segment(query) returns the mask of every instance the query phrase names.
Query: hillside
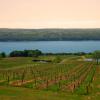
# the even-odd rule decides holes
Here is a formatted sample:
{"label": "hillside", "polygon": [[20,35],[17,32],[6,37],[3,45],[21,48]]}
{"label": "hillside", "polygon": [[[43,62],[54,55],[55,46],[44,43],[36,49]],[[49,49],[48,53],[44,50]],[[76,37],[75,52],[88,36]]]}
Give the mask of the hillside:
{"label": "hillside", "polygon": [[75,41],[80,40],[100,40],[100,29],[0,29],[0,41],[66,41],[71,40]]}

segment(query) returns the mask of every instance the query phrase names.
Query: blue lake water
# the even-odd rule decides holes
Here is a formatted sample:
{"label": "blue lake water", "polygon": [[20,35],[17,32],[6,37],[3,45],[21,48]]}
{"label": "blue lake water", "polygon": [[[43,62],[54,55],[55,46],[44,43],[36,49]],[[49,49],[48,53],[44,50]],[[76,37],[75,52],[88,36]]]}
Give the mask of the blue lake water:
{"label": "blue lake water", "polygon": [[96,50],[100,50],[100,41],[33,41],[31,42],[0,42],[0,52],[4,52],[3,51],[7,53],[8,53],[14,50],[22,50],[29,49],[27,50],[31,49],[30,50],[38,49],[42,51],[43,52],[50,53],[48,52],[54,53],[58,53],[67,52],[65,53],[74,52],[92,52]]}

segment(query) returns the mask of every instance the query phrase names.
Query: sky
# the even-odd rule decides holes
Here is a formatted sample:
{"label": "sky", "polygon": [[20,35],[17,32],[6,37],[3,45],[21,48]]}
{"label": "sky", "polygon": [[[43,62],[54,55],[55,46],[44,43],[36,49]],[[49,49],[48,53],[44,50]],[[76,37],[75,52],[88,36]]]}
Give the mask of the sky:
{"label": "sky", "polygon": [[0,28],[100,28],[100,0],[0,0]]}

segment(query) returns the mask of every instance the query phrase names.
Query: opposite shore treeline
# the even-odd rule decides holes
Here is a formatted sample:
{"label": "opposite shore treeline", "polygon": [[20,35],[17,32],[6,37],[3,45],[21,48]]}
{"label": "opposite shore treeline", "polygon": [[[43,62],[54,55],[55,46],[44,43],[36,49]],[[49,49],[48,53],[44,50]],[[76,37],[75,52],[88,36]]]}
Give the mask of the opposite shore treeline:
{"label": "opposite shore treeline", "polygon": [[0,29],[0,41],[78,41],[83,40],[81,41],[88,40],[100,40],[100,30],[99,28],[97,29]]}

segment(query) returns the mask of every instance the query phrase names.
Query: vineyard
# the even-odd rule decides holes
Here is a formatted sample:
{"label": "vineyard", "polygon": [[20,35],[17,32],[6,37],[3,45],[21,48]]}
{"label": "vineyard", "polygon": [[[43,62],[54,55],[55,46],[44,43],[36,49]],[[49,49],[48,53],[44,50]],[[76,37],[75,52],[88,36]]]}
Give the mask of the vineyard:
{"label": "vineyard", "polygon": [[[55,92],[60,91],[69,93],[84,94],[88,94],[92,91],[92,87],[91,84],[94,78],[95,70],[96,70],[96,66],[93,62],[79,61],[78,59],[82,57],[62,57],[63,59],[58,63],[53,62],[51,63],[33,63],[22,65],[21,67],[5,68],[1,68],[0,71],[0,86],[4,86],[17,87],[28,88],[33,90],[37,90],[42,91],[40,90],[53,91]],[[54,57],[53,58],[54,60]]]}

